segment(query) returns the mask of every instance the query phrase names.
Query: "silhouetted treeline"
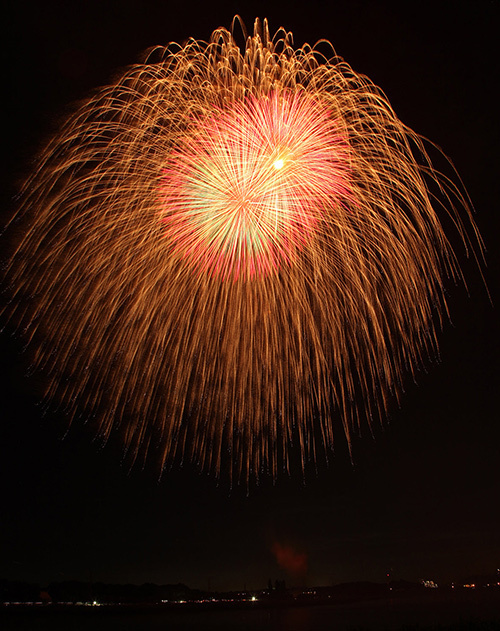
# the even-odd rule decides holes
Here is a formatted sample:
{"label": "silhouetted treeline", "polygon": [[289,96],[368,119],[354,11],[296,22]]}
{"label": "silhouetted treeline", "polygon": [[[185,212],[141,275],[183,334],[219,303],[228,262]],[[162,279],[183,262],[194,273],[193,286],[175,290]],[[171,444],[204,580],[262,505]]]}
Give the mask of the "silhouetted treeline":
{"label": "silhouetted treeline", "polygon": [[31,602],[38,601],[41,593],[41,589],[40,584],[15,581],[0,580],[0,602]]}
{"label": "silhouetted treeline", "polygon": [[[165,585],[146,583],[142,585],[96,583],[77,581],[54,582],[48,585],[0,579],[0,603],[16,602],[23,603],[33,602],[50,603],[91,603],[95,601],[101,604],[157,604],[162,602],[193,601],[214,598],[218,600],[230,599],[234,601],[247,600],[253,595],[248,592],[236,592],[216,593],[193,589],[181,583]],[[268,588],[253,593],[258,595],[259,601],[284,601],[288,600],[313,601],[347,602],[354,600],[386,597],[389,591],[394,597],[397,593],[426,590],[421,584],[402,580],[385,583],[355,582],[304,589],[288,589],[284,581],[276,580],[274,586],[269,579]],[[478,589],[499,588],[500,572],[495,574],[470,577],[455,582],[454,587],[459,589],[467,584]]]}
{"label": "silhouetted treeline", "polygon": [[0,602],[33,602],[43,600],[55,603],[73,602],[91,602],[96,601],[100,603],[119,604],[157,603],[166,600],[192,600],[203,597],[204,593],[198,590],[194,590],[182,584],[168,585],[159,585],[148,583],[142,585],[93,583],[88,582],[74,581],[54,582],[45,587],[38,584],[16,582],[1,580],[0,585]]}

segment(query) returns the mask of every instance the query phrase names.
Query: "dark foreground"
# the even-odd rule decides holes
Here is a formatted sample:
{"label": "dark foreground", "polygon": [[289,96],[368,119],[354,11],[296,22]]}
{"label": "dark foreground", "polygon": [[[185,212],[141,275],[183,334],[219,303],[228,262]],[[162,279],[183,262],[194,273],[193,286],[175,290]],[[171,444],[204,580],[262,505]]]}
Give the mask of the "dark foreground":
{"label": "dark foreground", "polygon": [[5,607],[1,610],[0,627],[6,631],[166,631],[227,631],[235,629],[242,631],[405,631],[495,631],[500,629],[500,589],[488,590],[469,590],[457,592],[437,590],[411,595],[399,595],[386,599],[330,604],[278,604],[246,603],[242,606],[201,606],[179,605],[175,607],[153,606],[135,607],[61,607],[50,605],[43,607]]}

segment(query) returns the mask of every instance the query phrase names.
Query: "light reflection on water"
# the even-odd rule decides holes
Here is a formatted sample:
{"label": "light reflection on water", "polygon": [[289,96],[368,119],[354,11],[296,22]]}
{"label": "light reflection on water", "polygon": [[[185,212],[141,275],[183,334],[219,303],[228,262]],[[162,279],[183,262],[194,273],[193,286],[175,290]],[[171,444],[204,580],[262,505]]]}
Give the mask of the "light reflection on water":
{"label": "light reflection on water", "polygon": [[443,600],[420,602],[383,600],[334,606],[312,606],[302,607],[227,609],[167,611],[161,609],[120,611],[97,608],[60,610],[0,611],[0,625],[3,631],[227,631],[393,631],[416,629],[423,631],[441,629],[441,631],[489,630],[500,627],[500,593],[492,598],[454,602]]}

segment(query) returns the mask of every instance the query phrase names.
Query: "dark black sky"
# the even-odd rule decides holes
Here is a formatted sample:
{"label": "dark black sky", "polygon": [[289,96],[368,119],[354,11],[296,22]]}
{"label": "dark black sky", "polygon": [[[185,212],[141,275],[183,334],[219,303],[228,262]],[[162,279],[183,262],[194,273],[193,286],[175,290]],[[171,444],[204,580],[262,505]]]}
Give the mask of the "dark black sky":
{"label": "dark black sky", "polygon": [[395,578],[448,580],[468,573],[492,571],[500,565],[500,427],[498,409],[498,255],[499,237],[498,114],[499,6],[498,2],[426,3],[331,2],[277,3],[206,2],[202,4],[130,0],[73,3],[50,0],[35,7],[12,1],[4,17],[4,57],[2,85],[7,88],[2,185],[4,218],[13,210],[17,179],[29,170],[32,153],[54,127],[67,104],[85,96],[91,88],[107,82],[120,67],[134,62],[145,47],[193,37],[206,40],[216,26],[230,26],[233,14],[239,13],[250,28],[255,16],[268,17],[273,31],[282,25],[294,33],[296,45],[326,37],[355,70],[367,74],[386,91],[401,120],[442,147],[453,160],[475,205],[478,224],[488,247],[486,278],[496,306],[492,307],[476,270],[462,257],[471,296],[462,288],[449,287],[452,321],[441,334],[441,360],[420,377],[418,386],[409,383],[401,410],[394,409],[389,428],[355,444],[355,466],[350,465],[342,440],[329,469],[323,468],[304,486],[299,479],[279,479],[275,485],[266,481],[247,496],[244,489],[229,489],[186,465],[158,482],[151,471],[124,469],[117,446],[99,449],[83,428],[77,427],[63,440],[64,420],[53,411],[45,415],[37,405],[39,379],[25,377],[28,356],[21,354],[22,340],[2,335],[1,454],[1,578],[49,581],[71,579],[122,582],[184,582],[193,587],[220,589],[265,586],[269,577],[293,580],[278,566],[271,550],[276,541],[308,556],[308,584],[327,584],[359,579],[383,581],[389,570]]}

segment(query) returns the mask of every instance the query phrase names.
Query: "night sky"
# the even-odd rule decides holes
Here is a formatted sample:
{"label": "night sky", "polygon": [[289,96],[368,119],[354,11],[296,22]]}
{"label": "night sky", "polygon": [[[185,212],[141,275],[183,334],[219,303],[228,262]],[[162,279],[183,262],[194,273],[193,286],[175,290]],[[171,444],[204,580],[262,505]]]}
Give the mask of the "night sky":
{"label": "night sky", "polygon": [[296,46],[326,38],[355,70],[365,74],[384,89],[401,120],[440,146],[452,159],[474,203],[477,223],[487,246],[486,276],[493,307],[476,268],[458,251],[470,290],[448,284],[451,319],[440,336],[441,355],[415,383],[409,378],[401,409],[394,405],[388,427],[355,441],[353,466],[342,435],[329,467],[320,464],[304,484],[300,476],[263,481],[260,487],[231,489],[187,464],[158,478],[153,468],[127,470],[121,463],[120,446],[114,442],[101,449],[84,426],[75,425],[66,435],[67,420],[53,408],[45,414],[38,404],[43,380],[39,375],[28,377],[29,354],[21,353],[23,341],[7,326],[2,336],[0,578],[46,583],[72,579],[124,583],[178,583],[216,590],[265,587],[269,578],[285,578],[290,585],[299,579],[276,561],[280,548],[292,564],[307,566],[307,584],[325,585],[354,580],[385,581],[387,572],[395,579],[448,581],[476,573],[490,573],[500,566],[500,427],[498,410],[499,206],[498,140],[499,10],[498,2],[385,3],[344,1],[291,3],[207,2],[202,4],[130,0],[74,3],[50,1],[31,6],[12,1],[4,18],[4,95],[2,197],[3,222],[13,213],[18,182],[29,171],[33,154],[54,129],[67,106],[111,79],[120,68],[136,61],[144,48],[193,37],[206,40],[217,26],[230,27],[233,14],[240,14],[251,31],[254,17],[269,17],[271,32],[282,26],[293,32]]}

